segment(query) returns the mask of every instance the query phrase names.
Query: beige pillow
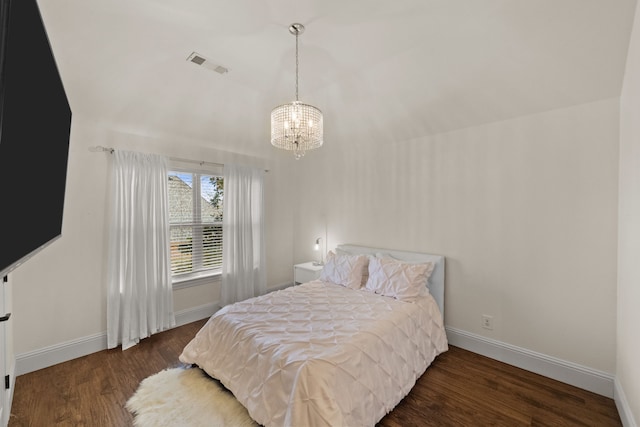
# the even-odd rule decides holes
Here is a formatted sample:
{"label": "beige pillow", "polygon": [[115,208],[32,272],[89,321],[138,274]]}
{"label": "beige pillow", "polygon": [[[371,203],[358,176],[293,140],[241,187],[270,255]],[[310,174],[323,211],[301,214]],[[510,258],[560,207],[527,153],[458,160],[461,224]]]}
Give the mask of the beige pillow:
{"label": "beige pillow", "polygon": [[427,289],[427,281],[435,266],[432,262],[418,263],[408,263],[389,258],[380,258],[376,257],[369,260],[369,276],[364,289],[378,294],[395,298],[404,301],[413,301],[418,297],[425,294]]}
{"label": "beige pillow", "polygon": [[327,259],[320,275],[320,280],[337,284],[354,289],[361,289],[363,282],[363,275],[368,267],[369,258],[363,255],[338,255],[331,251],[327,255]]}
{"label": "beige pillow", "polygon": [[[361,286],[361,288],[365,286],[368,279],[368,269],[369,268],[365,268],[363,272]],[[337,255],[352,255],[352,254],[338,247],[334,249]],[[377,255],[363,255],[361,256],[365,256],[368,258],[372,258]],[[368,261],[367,263],[367,267],[368,267]]]}

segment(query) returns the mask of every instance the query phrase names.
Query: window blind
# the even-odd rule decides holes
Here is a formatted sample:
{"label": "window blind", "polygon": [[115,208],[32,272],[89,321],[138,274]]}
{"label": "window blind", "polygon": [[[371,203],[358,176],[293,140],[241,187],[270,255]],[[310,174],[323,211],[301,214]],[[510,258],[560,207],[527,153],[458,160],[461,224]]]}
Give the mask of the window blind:
{"label": "window blind", "polygon": [[223,181],[222,177],[213,175],[206,175],[199,173],[170,171],[169,176],[169,191],[171,262],[171,268],[173,277],[209,271],[214,272],[219,271],[222,267],[222,223]]}

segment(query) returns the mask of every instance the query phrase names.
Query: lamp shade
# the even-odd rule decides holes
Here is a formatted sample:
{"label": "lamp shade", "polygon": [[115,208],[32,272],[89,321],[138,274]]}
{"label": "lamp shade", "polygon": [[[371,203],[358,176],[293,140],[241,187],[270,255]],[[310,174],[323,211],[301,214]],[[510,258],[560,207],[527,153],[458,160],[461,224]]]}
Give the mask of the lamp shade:
{"label": "lamp shade", "polygon": [[271,144],[278,148],[293,151],[296,158],[298,159],[304,155],[306,151],[312,150],[323,146],[323,116],[321,111],[317,108],[311,105],[305,104],[298,101],[293,102],[275,107],[271,113]]}

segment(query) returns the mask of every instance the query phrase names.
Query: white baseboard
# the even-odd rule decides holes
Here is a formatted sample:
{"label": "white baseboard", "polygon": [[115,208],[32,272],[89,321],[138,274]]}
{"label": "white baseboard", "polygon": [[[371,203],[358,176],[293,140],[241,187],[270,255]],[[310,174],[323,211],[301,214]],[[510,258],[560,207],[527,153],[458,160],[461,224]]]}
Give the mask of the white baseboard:
{"label": "white baseboard", "polygon": [[637,427],[638,425],[635,420],[630,408],[623,388],[618,379],[616,377],[615,382],[614,395],[614,400],[623,425],[625,427]]}
{"label": "white baseboard", "polygon": [[[73,340],[25,353],[16,356],[15,369],[15,375],[18,376],[41,369],[107,349],[107,331],[97,334]],[[180,326],[209,317],[219,309],[219,304],[214,302],[183,310],[175,313],[176,322],[176,326]]]}
{"label": "white baseboard", "polygon": [[107,335],[105,331],[97,334],[69,341],[21,354],[16,356],[16,376],[22,375],[31,372],[96,352],[107,348]]}
{"label": "white baseboard", "polygon": [[211,317],[216,311],[220,309],[219,302],[214,302],[179,311],[175,313],[176,327],[180,326],[203,319]]}
{"label": "white baseboard", "polygon": [[446,327],[448,339],[450,344],[532,372],[605,396],[610,398],[614,398],[614,376],[610,374],[570,362],[526,349],[450,327]]}

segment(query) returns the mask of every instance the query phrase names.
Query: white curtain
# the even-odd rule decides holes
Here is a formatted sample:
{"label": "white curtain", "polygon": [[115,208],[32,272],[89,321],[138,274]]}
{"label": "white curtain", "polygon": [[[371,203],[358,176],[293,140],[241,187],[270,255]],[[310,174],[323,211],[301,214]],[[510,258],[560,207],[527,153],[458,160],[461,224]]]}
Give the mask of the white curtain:
{"label": "white curtain", "polygon": [[223,253],[221,303],[225,305],[266,293],[266,279],[264,225],[264,201],[263,197],[264,175],[264,170],[243,166],[225,164],[224,169],[223,243]]}
{"label": "white curtain", "polygon": [[152,334],[175,326],[170,264],[168,198],[167,159],[157,155],[116,150],[114,154],[112,169],[111,207],[112,211],[108,266],[108,299],[107,304],[108,348],[113,348],[120,344],[124,350],[136,344],[142,339]]}

